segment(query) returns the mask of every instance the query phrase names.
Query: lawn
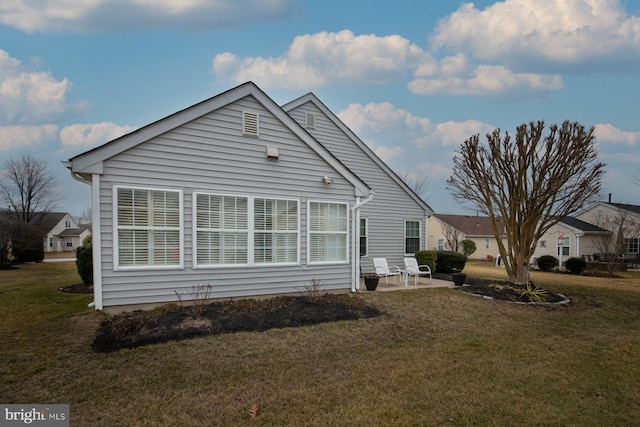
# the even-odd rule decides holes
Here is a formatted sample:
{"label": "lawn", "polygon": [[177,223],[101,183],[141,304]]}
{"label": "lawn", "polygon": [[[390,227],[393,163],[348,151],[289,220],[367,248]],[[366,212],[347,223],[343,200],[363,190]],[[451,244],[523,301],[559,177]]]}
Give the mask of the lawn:
{"label": "lawn", "polygon": [[[573,301],[569,306],[549,308],[517,305],[468,296],[455,289],[415,289],[396,292],[364,292],[359,295],[387,313],[380,317],[302,327],[220,335],[148,346],[105,354],[92,352],[90,346],[98,325],[106,316],[86,307],[92,296],[58,293],[58,287],[79,282],[73,262],[22,265],[16,270],[0,271],[0,403],[69,403],[72,425],[136,426],[141,425],[294,425],[298,426],[371,425],[573,425],[578,426],[635,425],[640,417],[640,273],[628,273],[620,280],[541,273],[533,274],[534,282],[565,294]],[[465,273],[504,279],[503,270],[469,264]],[[254,402],[258,406],[257,418],[248,414]]]}

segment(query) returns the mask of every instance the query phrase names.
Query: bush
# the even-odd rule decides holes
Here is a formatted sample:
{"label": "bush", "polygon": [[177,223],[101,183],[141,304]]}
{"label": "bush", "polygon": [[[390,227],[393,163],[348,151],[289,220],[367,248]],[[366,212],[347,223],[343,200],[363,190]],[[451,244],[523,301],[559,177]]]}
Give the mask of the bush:
{"label": "bush", "polygon": [[11,237],[11,253],[17,262],[41,262],[44,258],[44,247],[43,245],[44,235],[39,228],[32,224],[22,222],[16,225]]}
{"label": "bush", "polygon": [[424,250],[422,251],[418,251],[414,254],[419,265],[429,265],[432,272],[436,272],[437,253],[436,251],[428,250]]}
{"label": "bush", "polygon": [[451,251],[437,251],[436,267],[436,271],[440,273],[453,273],[462,271],[464,268],[467,260],[467,256],[463,254],[457,252]]}
{"label": "bush", "polygon": [[93,276],[92,253],[92,244],[91,243],[87,244],[84,244],[76,249],[76,263],[78,274],[80,275],[81,279],[84,284],[93,284]]}
{"label": "bush", "polygon": [[558,259],[555,257],[551,255],[544,255],[538,258],[538,266],[541,270],[546,271],[550,271],[559,265]]}
{"label": "bush", "polygon": [[585,260],[581,258],[572,257],[566,260],[565,266],[568,271],[574,274],[580,274],[585,270],[587,265]]}
{"label": "bush", "polygon": [[475,242],[469,239],[465,239],[461,241],[462,246],[464,255],[469,256],[475,252],[477,248]]}

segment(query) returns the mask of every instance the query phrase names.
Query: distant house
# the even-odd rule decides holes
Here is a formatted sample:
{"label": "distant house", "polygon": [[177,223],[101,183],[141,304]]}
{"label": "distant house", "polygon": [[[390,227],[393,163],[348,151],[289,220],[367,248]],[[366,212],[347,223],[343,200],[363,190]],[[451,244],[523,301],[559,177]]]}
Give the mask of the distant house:
{"label": "distant house", "polygon": [[45,213],[35,213],[32,218],[31,223],[35,224],[45,235],[44,244],[44,252],[74,252],[77,247],[81,245],[84,238],[91,234],[90,230],[79,226],[69,213],[62,212],[49,212]]}
{"label": "distant house", "polygon": [[610,202],[599,202],[592,204],[576,215],[576,217],[582,220],[599,226],[606,229],[617,236],[616,238],[620,239],[622,254],[616,255],[624,255],[628,258],[635,258],[640,252],[640,206],[630,204],[614,203]]}
{"label": "distant house", "polygon": [[539,240],[534,255],[534,259],[544,255],[550,255],[565,260],[571,257],[583,257],[587,258],[599,252],[597,248],[596,239],[604,233],[608,233],[608,231],[600,227],[574,217],[566,217],[550,228]]}
{"label": "distant house", "polygon": [[352,131],[311,92],[284,105],[283,109],[328,150],[360,178],[375,190],[375,198],[360,209],[359,228],[359,248],[363,271],[375,271],[372,261],[372,257],[385,257],[390,265],[403,265],[403,257],[413,255],[416,251],[426,248],[427,243],[426,228],[426,220],[434,211]]}
{"label": "distant house", "polygon": [[300,292],[315,279],[328,291],[355,291],[359,288],[360,260],[375,255],[389,257],[391,263],[426,246],[426,218],[432,210],[311,93],[281,108],[251,81],[70,159],[66,164],[74,176],[92,186],[95,308],[113,311],[143,307],[176,300],[176,294],[188,295],[198,285],[211,284],[213,298],[242,297]]}
{"label": "distant house", "polygon": [[[494,234],[492,221],[489,217],[483,216],[453,215],[435,213],[428,220],[428,238],[429,244],[428,249],[433,250],[454,250],[451,243],[455,241],[459,242],[465,239],[473,241],[476,245],[476,251],[469,256],[472,258],[484,259],[488,256],[497,257],[499,254],[498,244]],[[502,236],[503,243],[506,247],[506,236],[503,231]],[[458,251],[462,253],[462,247],[460,246]]]}

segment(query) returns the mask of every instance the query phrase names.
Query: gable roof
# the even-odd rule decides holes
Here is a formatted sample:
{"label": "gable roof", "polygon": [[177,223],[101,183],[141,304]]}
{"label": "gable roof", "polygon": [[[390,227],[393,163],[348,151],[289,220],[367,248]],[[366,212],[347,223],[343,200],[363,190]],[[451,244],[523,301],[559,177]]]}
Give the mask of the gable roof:
{"label": "gable roof", "polygon": [[640,206],[636,205],[627,204],[615,203],[605,203],[607,204],[618,208],[624,210],[640,215]]}
{"label": "gable roof", "polygon": [[463,234],[468,237],[481,236],[494,236],[494,231],[492,222],[490,217],[482,216],[449,215],[445,214],[433,214],[433,216],[442,222],[449,225]]}
{"label": "gable roof", "polygon": [[608,232],[608,230],[602,228],[597,226],[573,217],[568,216],[559,221],[561,223],[574,229],[579,231],[588,232]]}
{"label": "gable roof", "polygon": [[362,152],[372,160],[394,181],[414,200],[424,209],[428,212],[432,213],[433,209],[423,200],[385,163],[352,131],[314,94],[310,92],[282,106],[283,110],[288,112],[308,102],[314,105],[345,134],[360,148]]}
{"label": "gable roof", "polygon": [[149,140],[245,97],[251,96],[278,119],[350,183],[355,187],[356,196],[368,196],[371,189],[336,157],[314,138],[256,85],[252,82],[247,82],[220,94],[175,113],[100,146],[71,158],[65,165],[75,174],[84,175],[103,173],[103,162],[110,158]]}
{"label": "gable roof", "polygon": [[44,232],[49,233],[56,225],[60,223],[67,214],[66,212],[35,212],[30,222],[34,224]]}

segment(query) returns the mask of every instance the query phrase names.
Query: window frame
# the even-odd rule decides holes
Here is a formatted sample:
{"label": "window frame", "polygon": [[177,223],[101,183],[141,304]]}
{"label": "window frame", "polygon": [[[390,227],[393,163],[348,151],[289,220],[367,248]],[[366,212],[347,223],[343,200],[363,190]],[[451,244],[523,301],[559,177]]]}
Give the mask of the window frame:
{"label": "window frame", "polygon": [[485,240],[484,245],[485,249],[490,249],[490,238],[485,238]]}
{"label": "window frame", "polygon": [[[121,185],[114,185],[112,191],[112,197],[113,247],[113,267],[114,271],[174,270],[180,270],[184,269],[184,210],[183,191],[179,189],[164,188]],[[143,191],[152,192],[177,193],[178,197],[178,216],[179,218],[177,227],[141,226],[122,226],[119,224],[118,207],[118,195],[121,190]],[[152,232],[155,230],[169,230],[178,231],[179,260],[177,264],[155,264],[133,265],[120,265],[120,245],[119,230],[135,230],[137,229]]]}
{"label": "window frame", "polygon": [[[349,262],[350,245],[349,238],[350,213],[349,204],[345,202],[330,201],[322,200],[307,200],[307,261],[308,265],[325,265],[348,264]],[[345,212],[345,231],[337,231],[333,230],[320,232],[311,230],[312,218],[311,219],[312,212],[311,205],[315,203],[326,205],[339,205],[344,206]],[[312,235],[318,235],[316,234],[332,235],[336,236],[337,235],[344,236],[345,252],[345,256],[343,260],[330,260],[318,261],[312,260],[311,247],[312,249]]]}
{"label": "window frame", "polygon": [[[404,229],[403,250],[405,255],[415,255],[415,253],[421,250],[423,244],[422,235],[423,231],[422,220],[416,219],[404,219]],[[416,239],[416,236],[407,236],[407,229],[408,231],[407,224],[410,223],[418,223],[418,247],[416,251],[412,252],[407,252],[408,239]]]}
{"label": "window frame", "polygon": [[[301,254],[300,234],[301,223],[300,218],[300,200],[298,199],[283,197],[279,197],[251,196],[251,218],[249,238],[252,250],[249,261],[251,266],[279,266],[300,265]],[[296,261],[276,262],[260,262],[256,260],[256,251],[255,238],[258,233],[263,233],[269,230],[256,230],[256,221],[255,212],[256,200],[265,200],[280,201],[295,202],[297,208],[296,217],[297,225],[295,233],[296,235]],[[281,230],[279,234],[293,234],[293,231]]]}
{"label": "window frame", "polygon": [[[369,257],[369,217],[361,217],[358,229],[359,244],[360,256],[363,257]],[[365,245],[364,244],[365,250],[365,254],[362,253],[362,239],[364,239]],[[361,233],[362,231],[362,223],[364,220],[364,230],[365,232],[364,237]]]}
{"label": "window frame", "polygon": [[[562,242],[563,243],[560,243],[560,239],[558,239],[557,252],[557,256],[570,257],[571,255],[571,238],[572,237],[568,236],[567,237],[563,237]],[[565,255],[564,251],[565,247],[567,252]],[[562,254],[560,253],[561,251],[562,249]]]}
{"label": "window frame", "polygon": [[440,238],[438,239],[437,240],[437,250],[439,251],[443,251],[444,249],[444,238]]}

